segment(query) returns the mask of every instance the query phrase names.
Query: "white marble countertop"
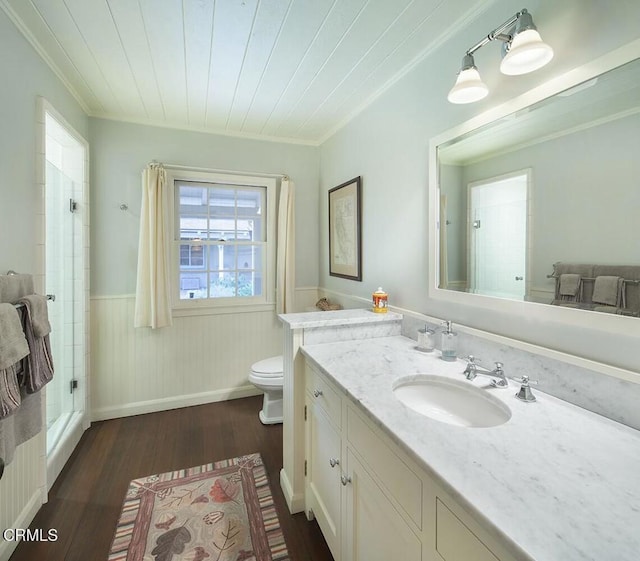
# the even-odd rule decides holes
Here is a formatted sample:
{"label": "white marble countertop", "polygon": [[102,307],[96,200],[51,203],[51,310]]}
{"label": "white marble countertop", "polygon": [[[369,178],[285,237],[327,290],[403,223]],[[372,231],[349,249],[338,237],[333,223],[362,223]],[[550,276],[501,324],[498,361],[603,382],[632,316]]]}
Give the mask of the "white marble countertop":
{"label": "white marble countertop", "polygon": [[[465,428],[438,422],[413,411],[399,402],[392,393],[392,382],[406,376],[417,374],[438,374],[479,386],[486,386],[490,379],[480,375],[471,383],[463,377],[464,361],[450,363],[440,360],[440,352],[424,353],[415,350],[415,341],[398,336],[301,347],[303,353],[420,464],[437,479],[464,506],[512,545],[519,558],[541,561],[638,561],[640,557],[640,432],[533,389],[539,401],[525,404],[513,396],[520,386],[512,381],[510,389],[488,388],[493,395],[508,405],[512,412],[512,418],[503,425],[490,428]],[[530,376],[533,381],[537,374],[531,371]]]}
{"label": "white marble countertop", "polygon": [[394,312],[380,313],[375,313],[368,309],[346,309],[344,310],[319,311],[296,313],[280,314],[279,318],[293,329],[300,328],[308,328],[350,325],[381,322],[402,321],[402,315]]}

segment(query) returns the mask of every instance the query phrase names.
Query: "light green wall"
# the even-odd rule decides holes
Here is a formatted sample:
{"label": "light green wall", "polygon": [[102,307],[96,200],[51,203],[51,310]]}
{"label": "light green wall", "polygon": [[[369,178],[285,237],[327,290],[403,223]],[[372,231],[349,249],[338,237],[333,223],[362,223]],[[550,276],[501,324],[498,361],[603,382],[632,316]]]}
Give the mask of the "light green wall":
{"label": "light green wall", "polygon": [[[486,311],[470,306],[455,306],[428,298],[427,291],[428,267],[428,145],[431,138],[548,80],[640,37],[640,2],[633,0],[607,3],[597,0],[531,1],[527,5],[544,39],[554,47],[556,57],[547,67],[525,76],[507,77],[499,73],[499,45],[487,45],[476,54],[476,63],[492,93],[480,103],[463,106],[450,105],[446,99],[465,51],[493,28],[523,7],[518,0],[499,0],[488,4],[488,9],[466,28],[456,33],[439,49],[431,54],[321,146],[320,285],[332,291],[367,298],[380,284],[388,291],[391,305],[448,319],[490,331],[628,368],[637,369],[635,350],[639,342],[637,334],[615,337],[587,327],[568,330],[564,326],[551,324],[538,315],[524,318],[493,310]],[[327,210],[327,190],[357,175],[363,177],[363,281],[359,283],[328,276]]]}
{"label": "light green wall", "polygon": [[0,75],[2,79],[0,90],[0,220],[2,235],[0,243],[0,273],[4,274],[9,269],[31,273],[39,271],[37,246],[39,225],[36,220],[40,192],[37,187],[36,156],[38,137],[37,130],[37,98],[42,95],[82,136],[87,137],[88,119],[76,101],[8,18],[4,11],[0,9]]}
{"label": "light green wall", "polygon": [[[318,193],[319,151],[316,147],[221,136],[181,130],[160,128],[92,118],[90,124],[92,203],[91,218],[92,243],[91,260],[91,295],[108,295],[131,294],[135,293],[139,217],[141,197],[141,171],[152,160],[169,164],[239,171],[289,174],[296,186],[296,283],[298,287],[317,286],[318,272]],[[121,203],[129,206],[127,211],[120,210]]]}

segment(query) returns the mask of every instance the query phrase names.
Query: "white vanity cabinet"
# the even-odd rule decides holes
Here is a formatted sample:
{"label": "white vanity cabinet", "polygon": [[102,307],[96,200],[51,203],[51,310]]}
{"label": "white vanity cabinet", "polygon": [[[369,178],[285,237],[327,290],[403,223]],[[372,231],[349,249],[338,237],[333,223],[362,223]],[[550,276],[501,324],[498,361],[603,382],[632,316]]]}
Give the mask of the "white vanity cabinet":
{"label": "white vanity cabinet", "polygon": [[354,404],[348,397],[313,366],[306,362],[306,457],[305,500],[307,515],[315,517],[336,561],[387,561],[392,558],[407,561],[512,561],[516,559],[466,511],[462,508],[419,466]]}
{"label": "white vanity cabinet", "polygon": [[341,422],[342,403],[339,395],[327,381],[313,370],[307,368],[306,374],[305,421],[306,425],[305,470],[305,509],[307,513],[313,512],[335,560],[339,561],[340,557],[342,490],[341,478],[342,473]]}

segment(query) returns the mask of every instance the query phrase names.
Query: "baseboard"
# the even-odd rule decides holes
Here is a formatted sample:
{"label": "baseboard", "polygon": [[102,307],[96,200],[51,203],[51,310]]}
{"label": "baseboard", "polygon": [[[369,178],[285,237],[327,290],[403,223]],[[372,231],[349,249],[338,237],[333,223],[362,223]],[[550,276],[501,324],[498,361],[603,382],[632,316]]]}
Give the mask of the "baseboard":
{"label": "baseboard", "polygon": [[111,407],[106,407],[93,410],[91,416],[92,422],[168,410],[228,400],[260,395],[262,392],[252,385],[248,385],[235,388],[230,388],[167,398],[137,402]]}
{"label": "baseboard", "polygon": [[[17,518],[12,524],[11,529],[24,529],[28,528],[42,505],[42,494],[40,489],[37,489],[33,494]],[[7,541],[3,539],[0,542],[0,561],[8,561],[20,541]],[[1,530],[4,531],[5,527]]]}
{"label": "baseboard", "polygon": [[291,485],[284,469],[281,469],[280,474],[280,484],[291,515],[305,510],[305,499],[303,494],[294,495]]}

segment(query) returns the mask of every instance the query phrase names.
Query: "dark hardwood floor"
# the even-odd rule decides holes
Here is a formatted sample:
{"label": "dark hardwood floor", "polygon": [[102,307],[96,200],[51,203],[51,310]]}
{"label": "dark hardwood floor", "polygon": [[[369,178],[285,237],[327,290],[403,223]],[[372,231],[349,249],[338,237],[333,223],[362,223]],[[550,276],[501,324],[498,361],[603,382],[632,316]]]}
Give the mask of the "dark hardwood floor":
{"label": "dark hardwood floor", "polygon": [[282,466],[282,425],[263,426],[258,418],[262,397],[242,399],[95,423],[86,432],[49,494],[49,502],[42,506],[30,529],[56,530],[59,538],[54,542],[22,542],[11,557],[11,561],[103,561],[107,557],[126,490],[130,481],[143,476],[166,472],[259,451],[264,460],[290,556],[292,561],[331,561],[332,557],[315,521],[309,523],[303,513],[290,516],[279,483],[279,473]]}

